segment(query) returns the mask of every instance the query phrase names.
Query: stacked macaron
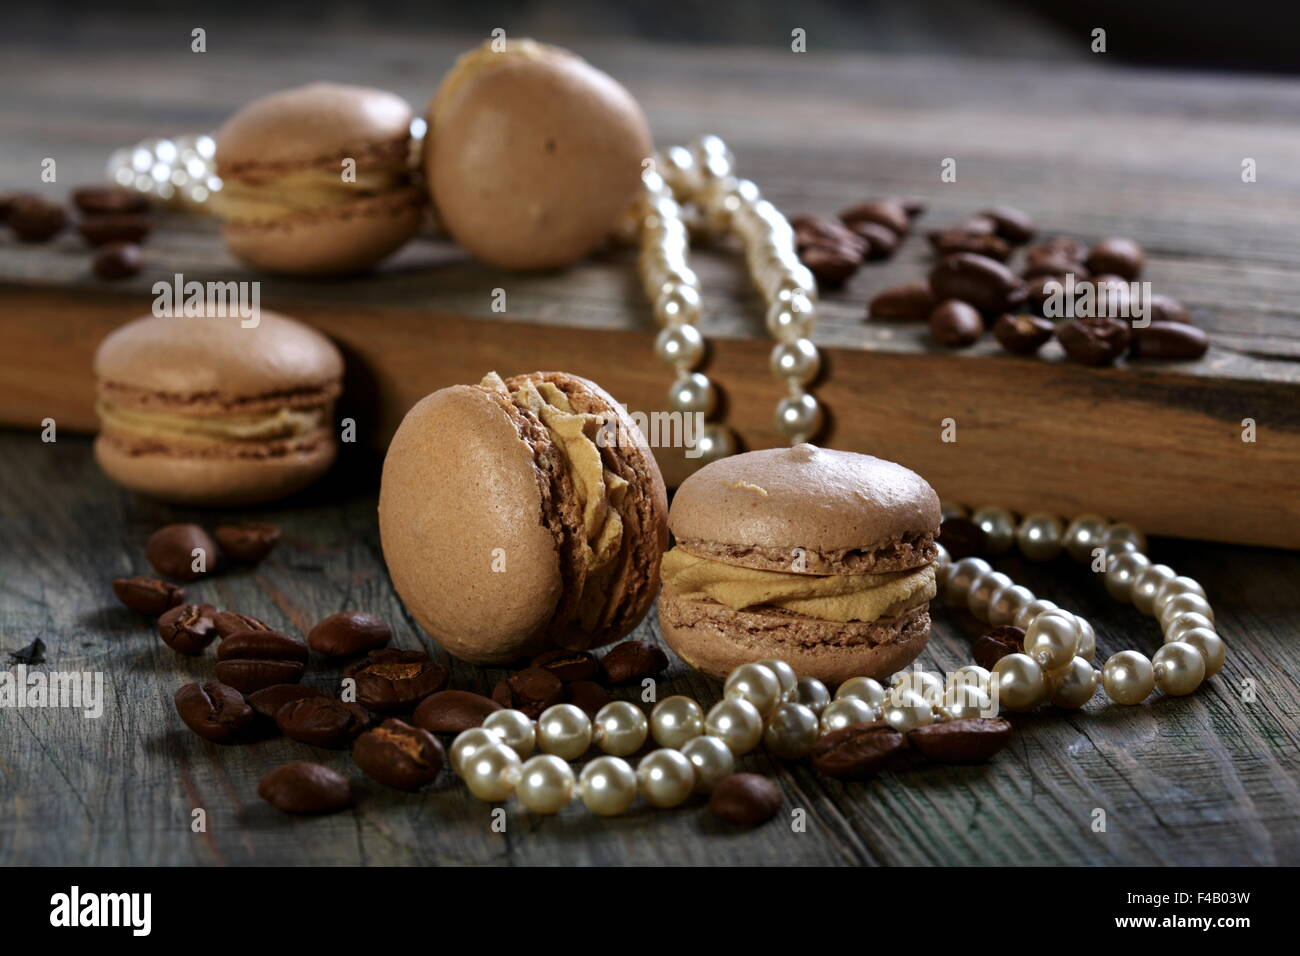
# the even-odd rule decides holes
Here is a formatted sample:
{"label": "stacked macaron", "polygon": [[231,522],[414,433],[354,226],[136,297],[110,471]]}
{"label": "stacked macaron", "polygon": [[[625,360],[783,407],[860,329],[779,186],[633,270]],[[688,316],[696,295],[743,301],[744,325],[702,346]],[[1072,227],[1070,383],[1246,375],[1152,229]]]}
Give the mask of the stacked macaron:
{"label": "stacked macaron", "polygon": [[676,546],[663,557],[659,620],[665,640],[689,665],[719,678],[741,664],[768,658],[784,660],[799,674],[835,684],[855,676],[881,677],[894,673],[916,658],[929,639],[928,603],[937,592],[933,565],[941,511],[936,493],[922,478],[902,466],[873,457],[800,444],[792,448],[758,451],[726,458],[701,468],[678,488],[669,518]]}
{"label": "stacked macaron", "polygon": [[630,632],[643,617],[659,589],[659,561],[667,542],[665,487],[652,454],[625,409],[595,383],[568,373],[540,372],[503,379],[491,373],[478,385],[446,387],[422,399],[404,418],[385,457],[379,505],[382,548],[395,589],[419,624],[452,655],[476,663],[508,663],[555,646],[577,649],[604,645]]}
{"label": "stacked macaron", "polygon": [[100,432],[95,447],[97,461],[111,478],[134,491],[172,502],[201,505],[247,504],[275,499],[303,488],[326,471],[336,456],[331,409],[340,392],[343,364],[339,352],[325,336],[291,319],[263,310],[256,325],[247,326],[240,318],[143,317],[118,328],[101,343],[94,362]]}

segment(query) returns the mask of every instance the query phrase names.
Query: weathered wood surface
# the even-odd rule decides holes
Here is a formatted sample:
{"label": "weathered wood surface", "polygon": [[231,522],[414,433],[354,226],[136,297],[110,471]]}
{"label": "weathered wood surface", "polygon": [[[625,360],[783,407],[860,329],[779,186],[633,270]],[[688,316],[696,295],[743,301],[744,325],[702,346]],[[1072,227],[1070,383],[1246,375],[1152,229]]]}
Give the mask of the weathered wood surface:
{"label": "weathered wood surface", "polygon": [[[779,818],[754,831],[736,832],[715,822],[697,801],[673,812],[638,808],[622,819],[597,819],[576,804],[554,819],[535,818],[508,804],[506,832],[492,832],[489,806],[475,801],[447,771],[431,791],[413,796],[385,790],[359,776],[348,756],[279,739],[241,747],[218,747],[193,736],[176,718],[170,698],[180,683],[212,677],[214,657],[182,658],[162,645],[147,622],[118,606],[108,585],[111,577],[148,571],[141,549],[149,533],[163,522],[192,517],[211,523],[248,514],[193,514],[142,501],[107,483],[94,465],[87,440],[70,436],[45,445],[30,434],[0,433],[0,649],[9,652],[39,637],[49,644],[46,670],[103,672],[106,713],[96,720],[65,710],[0,710],[0,864],[649,864],[910,864],[1263,865],[1300,863],[1300,726],[1295,705],[1300,669],[1293,625],[1300,612],[1300,556],[1270,551],[1156,541],[1153,556],[1205,582],[1230,649],[1225,670],[1194,696],[1123,709],[1094,704],[1081,713],[1024,716],[1012,747],[982,767],[903,766],[867,783],[839,784],[802,765],[751,754],[741,765],[776,777],[786,798]],[[400,647],[428,647],[396,598],[384,573],[374,518],[374,462],[353,451],[325,486],[258,517],[282,523],[286,539],[265,565],[192,585],[190,595],[300,633],[328,612],[366,608],[392,621]],[[1109,600],[1087,572],[1065,560],[1044,567],[1005,557],[995,563],[1018,580],[1095,622],[1102,656],[1130,646],[1152,652],[1159,638],[1150,620]],[[267,769],[289,759],[319,759],[357,778],[361,801],[353,811],[318,819],[285,818],[255,797],[256,781]],[[966,662],[976,623],[936,606],[935,634],[922,662],[945,670]],[[686,693],[712,703],[720,688],[675,662],[659,694]],[[486,693],[503,672],[454,664],[452,685]],[[339,673],[314,663],[307,681],[333,689]],[[194,807],[208,811],[208,833],[189,831]],[[807,832],[790,831],[793,810],[806,810]],[[1090,828],[1097,808],[1106,812],[1106,833]],[[648,619],[637,636],[657,640],[655,621]],[[1254,703],[1241,697],[1247,680],[1258,689]]]}

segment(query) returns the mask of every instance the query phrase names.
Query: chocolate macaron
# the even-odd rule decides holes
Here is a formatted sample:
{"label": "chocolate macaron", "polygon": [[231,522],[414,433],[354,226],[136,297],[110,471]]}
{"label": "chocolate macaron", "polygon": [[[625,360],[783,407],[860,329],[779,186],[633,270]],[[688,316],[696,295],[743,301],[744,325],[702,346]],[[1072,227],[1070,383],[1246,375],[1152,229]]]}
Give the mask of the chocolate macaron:
{"label": "chocolate macaron", "polygon": [[223,221],[222,236],[232,254],[254,267],[273,272],[306,275],[342,275],[368,269],[414,236],[426,207],[425,195],[411,180],[411,109],[399,96],[379,89],[324,83],[315,83],[269,95],[246,106],[226,122],[216,136],[216,167],[224,187],[212,197],[212,208]]}
{"label": "chocolate macaron", "polygon": [[694,472],[677,490],[669,519],[676,546],[663,557],[659,621],[665,641],[691,666],[720,679],[740,664],[770,658],[785,660],[801,675],[837,684],[853,676],[884,677],[904,667],[919,655],[930,637],[928,605],[936,591],[933,563],[940,520],[939,497],[919,475],[897,464],[869,456],[802,445],[791,448],[756,451],[723,459]]}
{"label": "chocolate macaron", "polygon": [[133,491],[175,503],[198,505],[242,505],[277,499],[307,486],[329,468],[336,454],[332,415],[334,401],[341,391],[342,359],[334,345],[319,332],[286,317],[262,310],[255,326],[236,318],[143,317],[118,328],[100,344],[94,363],[100,431],[95,446],[96,459],[109,477]]}
{"label": "chocolate macaron", "polygon": [[492,372],[478,385],[451,386],[428,395],[407,413],[387,451],[378,506],[382,547],[394,587],[417,622],[453,656],[476,663],[493,664],[515,661],[555,646],[576,649],[605,645],[630,632],[647,612],[659,588],[659,562],[667,541],[667,496],[657,464],[634,422],[607,392],[584,378],[560,372],[538,372],[504,379]]}

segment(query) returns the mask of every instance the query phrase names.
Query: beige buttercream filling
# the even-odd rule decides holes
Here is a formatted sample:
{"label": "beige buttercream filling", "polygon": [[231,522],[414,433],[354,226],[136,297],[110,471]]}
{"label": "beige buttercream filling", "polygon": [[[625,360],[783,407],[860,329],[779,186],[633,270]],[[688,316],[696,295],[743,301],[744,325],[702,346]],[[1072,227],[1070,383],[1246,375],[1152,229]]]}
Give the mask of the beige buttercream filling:
{"label": "beige buttercream filling", "polygon": [[487,40],[479,46],[460,55],[441,82],[435,95],[430,120],[435,127],[442,122],[447,108],[461,89],[468,85],[472,79],[502,62],[505,58],[537,60],[561,51],[527,38],[513,39],[506,38],[503,49],[495,49],[496,40]]}
{"label": "beige buttercream filling", "polygon": [[357,172],[355,181],[344,181],[341,168],[302,170],[264,182],[243,182],[227,180],[211,200],[215,213],[225,221],[271,222],[297,215],[331,208],[405,188],[409,181],[404,171]]}
{"label": "beige buttercream filling", "polygon": [[913,570],[875,574],[810,575],[739,567],[703,558],[674,547],[663,556],[661,570],[664,589],[685,600],[711,600],[736,610],[764,606],[772,606],[813,618],[839,622],[859,621],[868,622],[899,613],[932,600],[936,593],[935,573],[932,564]]}
{"label": "beige buttercream filling", "polygon": [[255,415],[192,416],[168,412],[149,411],[127,408],[102,399],[95,406],[103,429],[132,439],[197,444],[217,444],[231,442],[255,442],[290,439],[304,436],[320,430],[327,424],[328,411],[325,407],[298,409],[281,408],[273,412]]}

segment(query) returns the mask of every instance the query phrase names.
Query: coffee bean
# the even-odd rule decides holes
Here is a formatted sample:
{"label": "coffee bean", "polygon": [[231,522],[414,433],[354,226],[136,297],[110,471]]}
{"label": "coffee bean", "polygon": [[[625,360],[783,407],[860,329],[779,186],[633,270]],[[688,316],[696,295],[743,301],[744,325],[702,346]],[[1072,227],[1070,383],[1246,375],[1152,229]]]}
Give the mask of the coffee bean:
{"label": "coffee bean", "polygon": [[222,526],[217,528],[213,534],[224,556],[238,562],[253,564],[261,562],[279,542],[282,532],[275,524],[260,522],[232,526]]}
{"label": "coffee bean", "polygon": [[997,228],[995,222],[989,217],[977,214],[952,224],[945,228],[956,230],[971,235],[996,235]]}
{"label": "coffee bean", "polygon": [[409,712],[423,699],[443,688],[449,675],[447,669],[422,652],[387,648],[369,652],[365,659],[349,666],[344,673],[356,681],[357,701],[365,707],[378,713],[391,714]]}
{"label": "coffee bean", "polygon": [[67,223],[68,215],[62,206],[35,195],[23,194],[10,198],[5,222],[20,241],[31,243],[45,242],[57,235]]}
{"label": "coffee bean", "polygon": [[781,794],[779,789],[768,777],[751,773],[737,773],[727,777],[716,785],[709,800],[709,809],[713,815],[730,823],[745,827],[753,827],[770,819],[780,810]]}
{"label": "coffee bean", "polygon": [[214,622],[219,637],[223,639],[240,632],[252,630],[271,630],[268,625],[256,618],[242,613],[229,611],[218,611],[214,617]]}
{"label": "coffee bean", "polygon": [[[1128,317],[1131,312],[1131,288],[1127,280],[1115,275],[1103,274],[1094,276],[1091,283],[1092,291],[1092,308],[1087,308],[1086,297],[1084,302],[1076,301],[1075,315],[1085,317],[1094,316],[1120,318]],[[1081,289],[1087,290],[1087,283]]]}
{"label": "coffee bean", "polygon": [[313,651],[328,657],[343,657],[364,653],[385,647],[392,638],[391,629],[384,621],[368,613],[357,611],[342,611],[329,616],[317,623],[308,634],[307,641]]}
{"label": "coffee bean", "polygon": [[513,695],[508,680],[502,679],[495,684],[491,693],[491,700],[503,709],[513,709]]}
{"label": "coffee bean", "polygon": [[352,756],[358,767],[371,778],[387,786],[406,791],[415,791],[435,780],[444,763],[445,753],[442,744],[429,732],[396,719],[389,718],[377,727],[362,734],[353,745]]}
{"label": "coffee bean", "polygon": [[92,261],[92,271],[99,279],[114,280],[129,278],[136,275],[141,271],[143,263],[142,253],[139,246],[128,243],[112,243],[101,248],[95,255]]}
{"label": "coffee bean", "polygon": [[991,671],[997,662],[1010,654],[1023,652],[1025,631],[1017,626],[1005,625],[993,629],[976,640],[972,647],[972,656],[977,665]]}
{"label": "coffee bean", "polygon": [[290,661],[306,664],[309,658],[308,645],[293,637],[270,629],[250,629],[231,634],[223,639],[217,650],[217,659],[221,661],[241,659],[246,660],[267,660]]}
{"label": "coffee bean", "polygon": [[1089,278],[1091,273],[1082,263],[1078,263],[1063,257],[1028,260],[1021,273],[1026,281],[1043,277],[1049,277],[1063,281],[1065,275],[1072,274],[1077,281]]}
{"label": "coffee bean", "polygon": [[593,681],[576,681],[566,686],[566,694],[567,702],[576,706],[591,718],[610,701],[610,694],[604,687]]}
{"label": "coffee bean", "polygon": [[1181,302],[1169,296],[1161,294],[1155,294],[1150,297],[1150,319],[1154,322],[1166,322],[1191,323],[1191,319],[1187,309]]}
{"label": "coffee bean", "polygon": [[963,518],[946,518],[941,522],[939,539],[954,561],[982,554],[987,550],[987,537],[983,529],[970,520]]}
{"label": "coffee bean", "polygon": [[353,801],[351,786],[346,777],[323,765],[302,761],[295,761],[278,767],[264,775],[259,782],[257,792],[261,798],[283,812],[299,814],[336,812],[351,806]]}
{"label": "coffee bean", "polygon": [[874,260],[886,258],[895,252],[899,243],[899,235],[887,227],[873,222],[863,220],[850,223],[848,228],[867,243],[863,259]]}
{"label": "coffee bean", "polygon": [[237,658],[217,662],[215,670],[217,677],[225,683],[249,694],[276,684],[297,683],[303,676],[305,665],[297,661],[285,660]]}
{"label": "coffee bean", "polygon": [[492,698],[503,706],[520,710],[535,721],[547,708],[564,701],[564,690],[562,682],[553,674],[541,668],[528,668],[520,671],[504,681],[504,692],[500,683],[494,691]]}
{"label": "coffee bean", "polygon": [[601,662],[606,682],[613,686],[617,686],[654,677],[666,670],[669,662],[666,654],[659,646],[646,642],[629,640],[616,646],[604,655]]}
{"label": "coffee bean", "polygon": [[1011,247],[1005,240],[997,236],[973,233],[958,229],[950,228],[931,232],[928,237],[932,247],[936,253],[942,256],[964,252],[981,255],[1004,263],[1010,257]]}
{"label": "coffee bean", "polygon": [[1024,284],[1026,305],[1041,313],[1046,302],[1054,295],[1060,296],[1064,290],[1065,276],[1060,274],[1046,273],[1031,277],[1026,279]]}
{"label": "coffee bean", "polygon": [[185,594],[183,589],[168,582],[140,576],[128,578],[117,578],[112,581],[112,588],[119,601],[129,609],[143,614],[158,615],[184,602]]}
{"label": "coffee bean", "polygon": [[253,724],[255,716],[254,711],[235,688],[214,681],[203,684],[189,683],[180,688],[173,697],[178,714],[187,727],[200,736],[215,743],[234,743],[241,739]]}
{"label": "coffee bean", "polygon": [[459,690],[443,690],[426,697],[415,709],[412,718],[414,724],[432,733],[458,734],[465,730],[480,726],[488,714],[502,709],[502,705],[481,695]]}
{"label": "coffee bean", "polygon": [[1146,328],[1133,328],[1132,354],[1136,357],[1158,359],[1197,359],[1204,355],[1209,346],[1208,336],[1203,330],[1192,325],[1179,322],[1161,321],[1151,321]]}
{"label": "coffee bean", "polygon": [[0,193],[0,224],[4,224],[7,219],[10,209],[15,198],[17,198],[16,194]]}
{"label": "coffee bean", "polygon": [[1052,337],[1054,330],[1053,323],[1044,318],[1023,314],[1003,314],[993,326],[993,335],[1006,351],[1018,354],[1033,354]]}
{"label": "coffee bean", "polygon": [[215,608],[205,604],[182,604],[168,610],[158,619],[157,630],[162,640],[170,648],[186,655],[197,656],[218,636],[214,622]]}
{"label": "coffee bean", "polygon": [[840,779],[860,780],[875,774],[889,763],[907,745],[904,736],[882,721],[851,725],[821,736],[814,744],[810,755],[814,767],[821,773]]}
{"label": "coffee bean", "polygon": [[803,215],[792,218],[790,222],[794,235],[796,250],[801,252],[808,248],[819,246],[840,246],[860,260],[867,251],[867,241],[856,234],[838,219],[820,216]]}
{"label": "coffee bean", "polygon": [[78,225],[78,231],[87,244],[93,247],[105,246],[112,243],[140,244],[153,229],[153,220],[148,216],[133,214],[110,214],[89,217],[82,220]]}
{"label": "coffee bean", "polygon": [[285,702],[276,712],[275,721],[281,732],[290,739],[322,748],[339,749],[349,746],[353,740],[369,727],[371,719],[366,709],[357,703],[345,702],[330,696],[322,694]]}
{"label": "coffee bean", "polygon": [[894,199],[878,199],[859,203],[840,212],[839,217],[846,225],[858,222],[872,222],[885,227],[900,236],[906,233],[910,227],[910,218],[905,207]]}
{"label": "coffee bean", "polygon": [[1127,348],[1131,336],[1129,323],[1121,319],[1100,317],[1074,319],[1063,323],[1056,328],[1056,335],[1069,358],[1080,363],[1096,366],[1113,363]]}
{"label": "coffee bean", "polygon": [[1032,218],[1020,209],[1008,206],[1000,206],[982,211],[979,215],[992,221],[997,235],[1012,244],[1019,245],[1026,243],[1034,237],[1036,230]]}
{"label": "coffee bean", "polygon": [[[1027,247],[1025,251],[1026,260],[1029,264],[1051,261],[1059,261],[1067,264],[1082,266],[1088,252],[1086,245],[1073,238],[1057,236],[1046,239]],[[1063,269],[1062,273],[1075,270]]]}
{"label": "coffee bean", "polygon": [[195,524],[175,524],[161,527],[151,535],[146,546],[146,557],[155,570],[164,576],[188,581],[197,580],[216,569],[218,561],[218,551],[215,543],[201,527]]}
{"label": "coffee bean", "polygon": [[868,308],[868,313],[871,318],[891,320],[927,320],[935,305],[927,282],[914,282],[883,290],[871,299]]}
{"label": "coffee bean", "polygon": [[1138,279],[1144,266],[1145,258],[1143,248],[1131,239],[1114,237],[1105,239],[1095,244],[1084,262],[1093,273],[1112,273],[1130,281]]}
{"label": "coffee bean", "polygon": [[601,672],[599,661],[593,654],[585,651],[572,651],[557,648],[544,652],[532,660],[530,667],[545,669],[553,674],[564,683],[591,680],[597,677]]}
{"label": "coffee bean", "polygon": [[838,285],[846,281],[857,271],[863,260],[862,254],[855,254],[849,246],[826,244],[806,247],[799,252],[800,261],[812,273],[819,283]]}
{"label": "coffee bean", "polygon": [[958,253],[944,258],[932,269],[929,278],[931,291],[938,302],[955,299],[969,304],[985,314],[999,314],[1008,310],[1018,294],[1023,295],[1023,289],[1019,279],[1002,264],[990,258],[969,253]]}
{"label": "coffee bean", "polygon": [[984,323],[979,311],[971,305],[963,301],[950,299],[939,304],[932,312],[929,319],[931,337],[940,344],[951,347],[963,347],[971,345],[980,338],[984,331]]}
{"label": "coffee bean", "polygon": [[931,725],[914,729],[908,733],[908,742],[925,757],[940,762],[957,764],[980,763],[988,760],[1010,742],[1012,725],[1003,718],[972,718]]}
{"label": "coffee bean", "polygon": [[902,197],[894,199],[904,210],[909,218],[915,218],[923,214],[928,208],[927,202],[916,197]]}
{"label": "coffee bean", "polygon": [[72,193],[72,202],[84,215],[101,216],[144,213],[149,209],[148,199],[144,194],[137,191],[114,186],[92,185],[77,188]]}
{"label": "coffee bean", "polygon": [[311,697],[323,696],[324,692],[317,688],[295,684],[278,684],[265,687],[250,694],[247,699],[255,712],[273,722],[280,709],[287,703]]}

